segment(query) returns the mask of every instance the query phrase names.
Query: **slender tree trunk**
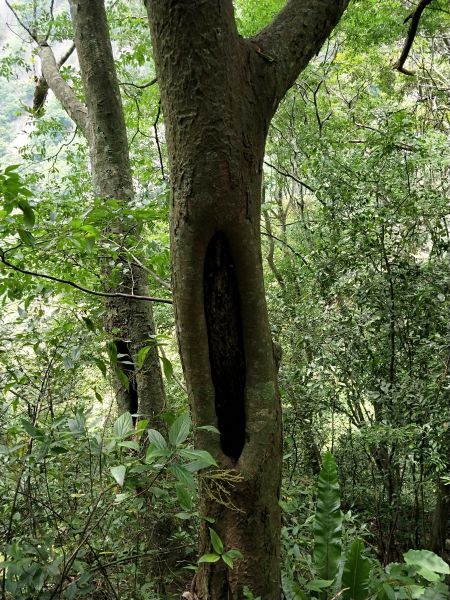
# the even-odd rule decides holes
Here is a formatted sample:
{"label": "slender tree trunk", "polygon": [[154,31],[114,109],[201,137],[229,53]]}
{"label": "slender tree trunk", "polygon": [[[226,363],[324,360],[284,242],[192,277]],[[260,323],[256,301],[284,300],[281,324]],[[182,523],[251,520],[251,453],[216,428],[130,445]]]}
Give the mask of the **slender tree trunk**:
{"label": "slender tree trunk", "polygon": [[449,522],[450,512],[450,486],[444,484],[443,480],[439,480],[435,507],[433,515],[430,540],[430,546],[432,551],[442,556],[445,550],[446,541],[450,534]]}
{"label": "slender tree trunk", "polygon": [[[228,488],[229,495],[222,494],[207,475],[200,480],[200,510],[202,517],[211,517],[226,549],[238,548],[244,556],[231,570],[222,561],[201,565],[196,578],[196,593],[201,600],[242,600],[245,585],[264,600],[280,599],[280,525],[279,496],[281,473],[281,414],[272,341],[266,308],[261,257],[260,232],[261,185],[265,140],[270,120],[283,94],[319,47],[347,4],[329,0],[290,1],[274,22],[252,41],[238,36],[231,0],[219,0],[180,2],[176,0],[147,0],[147,6],[165,118],[172,184],[171,239],[174,295],[178,340],[195,426],[217,425],[221,436],[197,429],[197,444],[216,456],[221,467],[235,471],[241,480]],[[200,552],[211,552],[208,523],[202,520]]]}
{"label": "slender tree trunk", "polygon": [[[94,193],[99,197],[117,199],[128,205],[134,196],[124,116],[109,35],[103,0],[71,0],[70,4],[77,52],[80,65],[87,111],[86,135],[89,144]],[[108,299],[106,303],[105,327],[115,341],[118,356],[117,366],[128,378],[128,386],[116,375],[116,390],[119,410],[134,413],[138,412],[149,417],[157,417],[164,407],[165,399],[162,377],[156,345],[148,353],[141,369],[137,368],[137,353],[143,346],[151,344],[149,340],[155,332],[152,308],[149,302],[120,297]],[[105,280],[111,282],[109,291],[140,295],[147,295],[147,274],[138,266],[126,260],[127,240],[138,233],[138,224],[125,223],[119,218],[109,226],[109,232],[123,249],[114,268],[104,265]]]}

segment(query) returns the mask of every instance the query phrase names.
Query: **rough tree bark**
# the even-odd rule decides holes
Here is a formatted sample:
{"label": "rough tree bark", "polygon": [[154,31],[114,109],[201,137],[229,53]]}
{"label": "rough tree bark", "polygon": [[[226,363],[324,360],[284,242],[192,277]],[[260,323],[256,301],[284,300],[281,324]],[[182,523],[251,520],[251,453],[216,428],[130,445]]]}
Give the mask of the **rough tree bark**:
{"label": "rough tree bark", "polygon": [[[42,65],[43,78],[89,143],[94,195],[104,198],[113,198],[129,204],[134,195],[123,110],[110,41],[103,0],[71,0],[70,4],[77,52],[80,65],[86,104],[79,101],[70,87],[61,76],[58,65],[50,47],[44,42],[38,49]],[[165,406],[165,394],[156,345],[149,351],[141,368],[137,369],[136,364],[137,352],[144,346],[149,344],[148,340],[155,332],[152,307],[148,302],[119,297],[107,299],[105,310],[105,326],[114,341],[119,359],[116,365],[127,375],[128,387],[124,386],[119,377],[115,376],[116,394],[119,410],[142,414],[155,419]],[[124,251],[118,261],[124,267],[112,269],[107,265],[102,266],[105,280],[110,282],[110,288],[106,291],[147,296],[147,275],[139,266],[127,260],[126,253],[128,240],[136,231],[137,226],[118,220],[110,226],[109,233],[113,235]]]}
{"label": "rough tree bark", "polygon": [[[174,298],[179,345],[195,426],[217,425],[221,436],[198,429],[197,444],[214,454],[222,467],[236,470],[242,480],[231,488],[229,498],[220,500],[206,477],[200,485],[201,514],[215,519],[214,526],[227,548],[238,548],[244,556],[231,571],[222,561],[201,566],[196,577],[196,595],[202,600],[242,600],[245,584],[264,600],[280,599],[280,513],[278,504],[281,473],[281,416],[272,343],[266,307],[261,260],[260,229],[261,180],[265,141],[270,120],[284,94],[320,47],[344,11],[349,0],[291,0],[271,24],[250,40],[238,36],[231,0],[189,0],[147,0],[147,6],[164,113],[171,170],[171,243]],[[207,523],[201,528],[201,553],[210,551]]]}

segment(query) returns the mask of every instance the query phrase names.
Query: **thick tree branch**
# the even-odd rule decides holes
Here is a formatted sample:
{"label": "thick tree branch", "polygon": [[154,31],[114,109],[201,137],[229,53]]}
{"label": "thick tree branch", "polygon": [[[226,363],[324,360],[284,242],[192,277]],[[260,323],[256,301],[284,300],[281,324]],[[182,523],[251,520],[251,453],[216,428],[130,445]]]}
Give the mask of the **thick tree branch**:
{"label": "thick tree branch", "polygon": [[101,297],[114,298],[120,297],[135,300],[139,300],[151,302],[155,302],[169,304],[173,303],[171,299],[165,298],[160,298],[148,296],[122,293],[114,293],[102,292],[91,290],[72,281],[37,272],[30,271],[22,268],[8,261],[5,256],[5,251],[0,249],[0,262],[4,264],[7,267],[23,274],[45,279],[70,286],[85,293]]}
{"label": "thick tree branch", "polygon": [[[42,74],[37,80],[36,86],[33,99],[33,110],[37,113],[44,107],[47,97],[49,86],[44,76]],[[73,43],[66,52],[60,59],[57,63],[58,71],[71,55],[75,49],[75,45]]]}
{"label": "thick tree branch", "polygon": [[425,9],[433,0],[420,0],[414,12],[407,17],[404,22],[405,24],[409,19],[411,22],[404,45],[403,49],[399,58],[394,67],[396,69],[400,72],[406,75],[412,76],[414,73],[404,67],[404,65],[407,59],[417,33],[418,27],[422,14]]}
{"label": "thick tree branch", "polygon": [[289,0],[286,5],[269,25],[262,30],[250,41],[254,43],[255,49],[261,56],[267,69],[271,69],[274,86],[273,92],[275,96],[274,103],[278,102],[292,85],[300,73],[307,65],[313,56],[317,54],[344,12],[350,0]]}
{"label": "thick tree branch", "polygon": [[84,135],[89,139],[87,110],[85,106],[76,96],[74,92],[61,75],[59,68],[52,50],[47,43],[40,44],[38,53],[42,64],[42,73],[49,87],[53,92],[67,113]]}

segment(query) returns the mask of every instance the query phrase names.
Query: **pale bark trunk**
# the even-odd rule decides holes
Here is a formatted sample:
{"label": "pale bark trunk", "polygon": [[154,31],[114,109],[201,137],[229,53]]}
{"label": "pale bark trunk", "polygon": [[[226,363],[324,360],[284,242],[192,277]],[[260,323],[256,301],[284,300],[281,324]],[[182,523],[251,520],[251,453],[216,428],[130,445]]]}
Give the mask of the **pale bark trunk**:
{"label": "pale bark trunk", "polygon": [[[97,197],[112,198],[128,204],[134,196],[123,110],[110,41],[103,0],[71,0],[70,4],[75,37],[75,41],[86,99],[87,119],[84,129],[89,144],[94,193]],[[151,303],[121,297],[107,299],[105,323],[106,329],[115,341],[118,354],[128,354],[126,361],[134,364],[125,364],[119,358],[118,365],[128,377],[127,389],[116,376],[116,390],[119,409],[142,414],[155,420],[164,407],[165,397],[160,366],[156,346],[149,351],[141,369],[137,369],[137,354],[140,348],[151,343],[149,339],[155,332]],[[138,224],[123,223],[120,219],[110,225],[109,231],[124,250],[114,270],[105,264],[103,268],[106,281],[111,281],[109,291],[140,295],[147,295],[147,276],[143,269],[126,261],[127,238],[136,233]]]}

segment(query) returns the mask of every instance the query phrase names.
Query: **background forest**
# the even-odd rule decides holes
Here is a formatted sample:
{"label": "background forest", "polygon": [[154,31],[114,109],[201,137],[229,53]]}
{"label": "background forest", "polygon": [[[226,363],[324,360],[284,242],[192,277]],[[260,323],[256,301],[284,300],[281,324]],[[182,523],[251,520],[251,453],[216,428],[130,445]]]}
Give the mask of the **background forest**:
{"label": "background forest", "polygon": [[[282,587],[286,600],[310,598],[447,599],[450,553],[449,252],[450,236],[450,9],[445,0],[433,0],[424,11],[406,64],[408,75],[396,69],[416,3],[408,0],[354,0],[322,49],[283,98],[269,128],[264,162],[261,231],[266,297],[279,368],[279,388],[283,411],[283,475],[281,493]],[[127,202],[104,191],[90,168],[92,140],[52,91],[37,99],[46,47],[65,60],[57,69],[80,102],[86,99],[76,52],[69,51],[74,37],[68,2],[36,0],[0,5],[0,160],[0,599],[7,600],[73,598],[148,600],[195,599],[191,585],[199,561],[223,563],[231,572],[242,556],[240,547],[225,548],[213,518],[209,524],[211,551],[199,554],[198,484],[206,480],[216,503],[231,503],[235,472],[217,469],[216,457],[196,444],[177,343],[171,293],[169,241],[170,173],[164,123],[145,7],[139,0],[105,2],[127,132],[135,196]],[[281,0],[235,0],[235,12],[240,35],[252,36],[269,22],[285,2]],[[147,330],[137,324],[122,333],[117,301],[130,288],[157,301],[138,304],[152,309]],[[150,389],[150,406],[140,399],[141,389]],[[47,36],[48,47],[35,44],[38,35]],[[258,598],[246,587],[245,599]],[[218,435],[212,423],[207,434]]]}

